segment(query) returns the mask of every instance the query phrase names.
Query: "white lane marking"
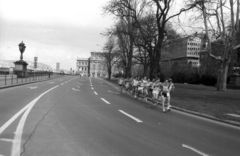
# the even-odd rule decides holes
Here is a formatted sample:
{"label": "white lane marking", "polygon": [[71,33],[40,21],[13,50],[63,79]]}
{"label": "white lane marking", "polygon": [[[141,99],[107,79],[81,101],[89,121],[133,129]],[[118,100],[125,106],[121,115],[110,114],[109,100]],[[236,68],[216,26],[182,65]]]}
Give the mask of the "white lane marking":
{"label": "white lane marking", "polygon": [[34,89],[38,88],[38,86],[34,86],[36,87],[28,87],[26,88]]}
{"label": "white lane marking", "polygon": [[110,104],[112,104],[103,98],[100,99],[103,100],[105,103]]}
{"label": "white lane marking", "polygon": [[118,111],[129,117],[136,121],[136,122],[140,123],[144,122],[139,119],[121,110]]}
{"label": "white lane marking", "polygon": [[203,156],[209,156],[209,155],[202,152],[194,148],[184,144],[182,144],[182,148],[183,147],[187,148]]}
{"label": "white lane marking", "polygon": [[120,94],[121,93],[115,92],[108,90],[108,92],[116,94]]}
{"label": "white lane marking", "polygon": [[93,86],[91,89],[94,90]]}
{"label": "white lane marking", "polygon": [[98,93],[94,91],[94,94],[97,95],[98,95]]}
{"label": "white lane marking", "polygon": [[75,86],[78,88],[80,88],[80,86]]}
{"label": "white lane marking", "polygon": [[26,111],[25,111],[18,124],[15,135],[13,141],[12,152],[11,156],[20,156],[21,150],[21,140],[24,126],[28,115],[35,104],[42,96],[54,89],[58,87],[59,86],[56,86],[52,88],[43,93],[35,99],[29,103],[29,106]]}
{"label": "white lane marking", "polygon": [[60,84],[63,85],[64,85],[64,83]]}
{"label": "white lane marking", "polygon": [[80,91],[80,90],[73,88],[71,89],[75,91]]}
{"label": "white lane marking", "polygon": [[0,141],[10,142],[14,142],[13,141],[12,139],[1,138]]}
{"label": "white lane marking", "polygon": [[29,104],[27,105],[18,112],[10,119],[0,128],[0,135],[10,124],[11,126],[11,123],[15,121],[18,117],[19,116],[29,107]]}
{"label": "white lane marking", "polygon": [[227,115],[240,118],[240,115],[236,114],[225,114]]}
{"label": "white lane marking", "polygon": [[103,85],[101,84],[102,87],[107,87],[109,86]]}

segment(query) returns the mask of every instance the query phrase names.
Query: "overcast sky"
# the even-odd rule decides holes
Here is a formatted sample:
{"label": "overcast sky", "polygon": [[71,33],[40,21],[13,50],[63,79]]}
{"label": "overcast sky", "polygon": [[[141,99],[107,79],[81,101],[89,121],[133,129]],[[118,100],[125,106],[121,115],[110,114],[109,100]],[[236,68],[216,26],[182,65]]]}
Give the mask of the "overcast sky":
{"label": "overcast sky", "polygon": [[22,40],[26,45],[26,49],[23,56],[24,60],[28,60],[33,61],[34,57],[37,56],[40,63],[41,62],[50,65],[54,68],[56,68],[56,62],[60,62],[60,68],[69,70],[71,68],[75,69],[76,59],[78,57],[89,57],[91,51],[100,51],[105,42],[105,38],[99,35],[112,25],[113,25],[113,20],[111,16],[102,16],[102,6],[109,0],[32,0],[0,0],[0,60],[20,60],[20,53],[18,49],[18,45]]}

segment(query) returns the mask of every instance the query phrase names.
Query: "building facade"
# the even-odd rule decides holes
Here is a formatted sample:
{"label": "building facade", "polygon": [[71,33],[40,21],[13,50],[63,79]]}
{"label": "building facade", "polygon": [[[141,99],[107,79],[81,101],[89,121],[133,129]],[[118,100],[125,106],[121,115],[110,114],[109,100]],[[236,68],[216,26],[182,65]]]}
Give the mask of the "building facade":
{"label": "building facade", "polygon": [[163,67],[168,66],[168,67],[172,67],[173,64],[178,63],[178,65],[183,66],[181,67],[186,67],[190,65],[191,65],[191,67],[199,68],[200,65],[199,60],[199,55],[201,50],[202,44],[202,40],[198,37],[186,37],[184,38],[183,38],[175,40],[164,47],[162,50],[161,64]]}
{"label": "building facade", "polygon": [[[105,63],[105,59],[102,52],[91,52],[91,56],[88,58],[77,58],[76,69],[77,73],[80,75],[84,75],[92,77],[104,77],[108,76],[107,68]],[[112,70],[112,75],[116,74],[118,72],[117,67],[116,65],[113,65]]]}
{"label": "building facade", "polygon": [[77,73],[82,76],[88,76],[89,74],[89,58],[77,58],[76,69]]}
{"label": "building facade", "polygon": [[106,70],[106,66],[104,64],[104,57],[103,57],[101,52],[91,52],[90,63],[90,70],[89,72],[91,77],[99,77],[106,76],[107,74]]}

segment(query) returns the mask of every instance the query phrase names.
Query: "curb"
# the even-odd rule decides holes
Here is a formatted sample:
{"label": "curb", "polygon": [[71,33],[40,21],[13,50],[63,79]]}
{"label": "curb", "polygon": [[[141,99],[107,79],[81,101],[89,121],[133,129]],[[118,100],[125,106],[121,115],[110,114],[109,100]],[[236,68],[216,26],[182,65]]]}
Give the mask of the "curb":
{"label": "curb", "polygon": [[[220,122],[231,125],[235,126],[240,127],[240,122],[232,121],[228,120],[224,120],[210,115],[202,113],[197,112],[184,109],[179,107],[174,106],[170,107],[175,110],[179,111],[193,115],[201,117],[208,119],[209,119]],[[118,87],[117,85],[107,80],[103,79],[103,80],[108,82],[109,83],[110,83],[116,87]],[[137,99],[139,100],[146,103],[151,104],[151,102],[150,101],[146,101],[141,99]],[[122,92],[128,94],[128,95],[132,95],[131,94],[127,92]],[[161,108],[160,106],[156,106],[156,107]]]}
{"label": "curb", "polygon": [[3,86],[0,86],[0,90],[3,89],[14,87],[26,85],[35,83],[40,82],[51,80],[59,78],[60,77],[55,77],[57,78],[52,78],[38,81],[35,81],[23,83],[16,84]]}

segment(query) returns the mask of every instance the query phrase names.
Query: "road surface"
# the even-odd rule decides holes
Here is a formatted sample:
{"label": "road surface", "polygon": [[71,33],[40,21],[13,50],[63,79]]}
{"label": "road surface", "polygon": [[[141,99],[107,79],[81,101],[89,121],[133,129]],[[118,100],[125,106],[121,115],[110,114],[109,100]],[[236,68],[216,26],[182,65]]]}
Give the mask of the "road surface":
{"label": "road surface", "polygon": [[135,99],[126,94],[120,94],[117,88],[101,79],[94,78],[65,76],[57,79],[11,88],[0,90],[0,156],[108,156],[238,156],[240,153],[240,128],[205,119],[173,110],[164,114],[161,109]]}

